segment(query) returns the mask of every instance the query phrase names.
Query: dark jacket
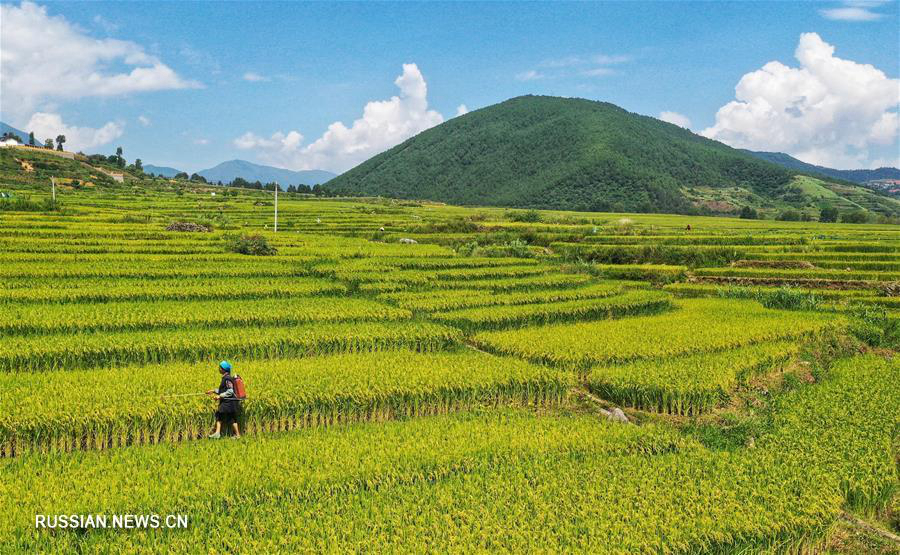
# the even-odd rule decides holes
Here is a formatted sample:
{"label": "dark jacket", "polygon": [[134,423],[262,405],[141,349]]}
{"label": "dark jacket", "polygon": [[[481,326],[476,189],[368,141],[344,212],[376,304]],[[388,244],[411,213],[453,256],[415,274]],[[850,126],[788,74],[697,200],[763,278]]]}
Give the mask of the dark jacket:
{"label": "dark jacket", "polygon": [[225,373],[222,377],[219,388],[218,387],[217,392],[220,396],[219,402],[221,407],[238,407],[239,402],[235,394],[233,378],[230,373]]}

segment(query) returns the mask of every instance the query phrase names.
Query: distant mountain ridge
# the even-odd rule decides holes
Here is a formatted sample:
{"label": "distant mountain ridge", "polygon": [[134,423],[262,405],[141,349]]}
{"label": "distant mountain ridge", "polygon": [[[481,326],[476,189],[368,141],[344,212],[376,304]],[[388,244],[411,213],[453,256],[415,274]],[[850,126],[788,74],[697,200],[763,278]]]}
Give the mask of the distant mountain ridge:
{"label": "distant mountain ridge", "polygon": [[[23,131],[13,127],[3,122],[0,122],[0,135],[11,133],[18,136],[23,140],[23,144],[28,144],[29,132]],[[35,144],[43,146],[44,145],[44,141],[35,136]]]}
{"label": "distant mountain ridge", "polygon": [[231,160],[219,164],[212,168],[196,172],[211,182],[221,181],[227,183],[239,177],[251,182],[259,181],[263,183],[277,182],[282,188],[292,185],[309,185],[322,184],[337,176],[336,174],[322,170],[306,170],[296,171],[257,164],[242,160]]}
{"label": "distant mountain ridge", "polygon": [[785,153],[744,150],[742,151],[758,158],[780,165],[786,168],[799,170],[810,173],[815,173],[826,176],[862,184],[872,180],[889,179],[900,179],[900,169],[893,167],[884,167],[873,169],[839,170],[807,163],[793,157]]}
{"label": "distant mountain ridge", "polygon": [[156,175],[168,178],[172,178],[179,173],[183,173],[183,171],[175,168],[163,166],[157,166],[149,164],[143,164],[143,170],[147,173],[152,173]]}

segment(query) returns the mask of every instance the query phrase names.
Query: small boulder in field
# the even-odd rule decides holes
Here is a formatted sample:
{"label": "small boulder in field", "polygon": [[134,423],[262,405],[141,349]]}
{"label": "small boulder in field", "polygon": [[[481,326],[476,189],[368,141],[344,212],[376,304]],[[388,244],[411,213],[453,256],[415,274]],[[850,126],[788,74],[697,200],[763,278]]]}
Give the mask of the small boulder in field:
{"label": "small boulder in field", "polygon": [[210,232],[212,231],[210,227],[205,225],[189,222],[172,222],[166,229],[166,231],[191,232]]}
{"label": "small boulder in field", "polygon": [[401,238],[400,240],[399,238],[399,243],[406,244],[417,244],[417,241],[413,239],[407,238]]}
{"label": "small boulder in field", "polygon": [[628,418],[620,408],[617,407],[612,409],[607,417],[609,420],[619,422],[626,423],[630,422]]}

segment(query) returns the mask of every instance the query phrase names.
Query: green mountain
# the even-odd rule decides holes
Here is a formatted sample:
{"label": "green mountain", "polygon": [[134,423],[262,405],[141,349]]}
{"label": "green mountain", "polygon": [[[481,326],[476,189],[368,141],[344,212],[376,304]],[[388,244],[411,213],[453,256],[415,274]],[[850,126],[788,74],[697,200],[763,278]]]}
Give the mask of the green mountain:
{"label": "green mountain", "polygon": [[336,194],[435,200],[456,204],[575,210],[704,213],[734,213],[746,206],[774,215],[788,208],[800,209],[809,203],[792,181],[797,171],[784,168],[660,120],[628,112],[612,104],[578,99],[525,95],[457,117],[424,132],[338,176],[325,185],[326,190]]}

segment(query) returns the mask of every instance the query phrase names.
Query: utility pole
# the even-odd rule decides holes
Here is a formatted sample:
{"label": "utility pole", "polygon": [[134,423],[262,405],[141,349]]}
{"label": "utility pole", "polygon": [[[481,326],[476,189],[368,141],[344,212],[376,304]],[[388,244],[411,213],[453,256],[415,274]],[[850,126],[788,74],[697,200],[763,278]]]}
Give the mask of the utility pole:
{"label": "utility pole", "polygon": [[56,198],[55,191],[56,180],[55,177],[51,177],[52,195],[52,200],[55,205]]}
{"label": "utility pole", "polygon": [[274,232],[277,233],[278,219],[278,191],[280,188],[280,184],[275,183],[275,189],[274,212],[275,210],[274,218],[275,216],[274,223]]}

